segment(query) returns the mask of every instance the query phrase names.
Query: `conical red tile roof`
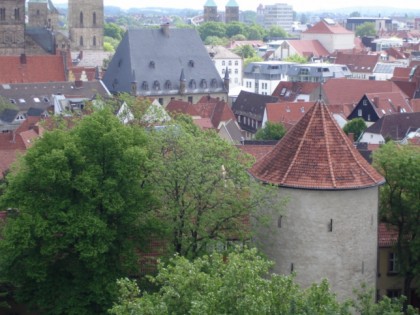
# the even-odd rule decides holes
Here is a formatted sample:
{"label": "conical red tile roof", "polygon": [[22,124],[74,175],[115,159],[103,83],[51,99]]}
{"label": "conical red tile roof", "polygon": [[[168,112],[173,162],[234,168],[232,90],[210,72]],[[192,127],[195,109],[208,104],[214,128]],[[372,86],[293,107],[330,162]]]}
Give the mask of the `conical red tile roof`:
{"label": "conical red tile roof", "polygon": [[369,164],[359,153],[345,134],[337,124],[328,109],[322,101],[317,101],[311,109],[302,118],[266,156],[256,162],[249,172],[255,177],[264,182],[282,186],[294,188],[328,190],[356,189],[370,187],[384,183],[383,177],[372,168]]}

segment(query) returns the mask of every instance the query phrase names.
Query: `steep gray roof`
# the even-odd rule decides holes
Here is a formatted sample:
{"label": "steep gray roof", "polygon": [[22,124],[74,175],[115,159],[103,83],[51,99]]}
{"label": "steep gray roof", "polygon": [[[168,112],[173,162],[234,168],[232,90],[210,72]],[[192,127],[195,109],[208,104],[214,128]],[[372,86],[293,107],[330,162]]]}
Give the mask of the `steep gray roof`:
{"label": "steep gray roof", "polygon": [[11,123],[16,117],[19,112],[19,110],[13,109],[4,109],[3,112],[0,113],[0,120],[4,122]]}
{"label": "steep gray roof", "polygon": [[167,26],[161,29],[140,29],[127,31],[108,67],[103,79],[104,83],[112,93],[121,92],[131,92],[132,75],[134,70],[138,95],[148,96],[169,95],[177,95],[179,91],[181,73],[184,72],[186,87],[186,94],[218,93],[225,92],[222,79],[220,77],[197,32],[191,29],[171,29]]}

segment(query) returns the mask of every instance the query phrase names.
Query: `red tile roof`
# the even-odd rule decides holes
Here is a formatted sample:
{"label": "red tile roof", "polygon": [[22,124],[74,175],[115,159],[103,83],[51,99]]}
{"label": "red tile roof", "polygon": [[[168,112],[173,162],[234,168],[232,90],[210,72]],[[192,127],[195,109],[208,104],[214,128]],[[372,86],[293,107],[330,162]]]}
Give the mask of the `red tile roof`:
{"label": "red tile roof", "polygon": [[170,113],[179,114],[187,114],[191,116],[199,116],[199,113],[197,109],[190,103],[185,101],[177,100],[171,100],[166,107],[165,110]]}
{"label": "red tile roof", "polygon": [[319,83],[309,82],[299,82],[281,81],[271,95],[277,97],[281,101],[295,101],[301,95],[311,95],[314,90],[319,89]]}
{"label": "red tile roof", "polygon": [[411,106],[413,110],[413,112],[420,112],[420,99],[412,99],[411,102]]}
{"label": "red tile roof", "polygon": [[327,23],[323,20],[322,20],[307,30],[302,33],[308,34],[312,33],[313,34],[352,34],[353,32],[348,30],[339,24],[337,23],[333,24],[329,24]]}
{"label": "red tile roof", "polygon": [[396,113],[400,113],[402,112],[409,113],[413,112],[410,105],[409,105],[404,96],[401,92],[386,92],[384,93],[366,93],[366,97],[374,104],[373,108],[378,116],[379,118],[385,115]]}
{"label": "red tile roof", "polygon": [[392,92],[401,92],[400,88],[394,83],[390,81],[361,80],[356,79],[329,79],[323,86],[323,95],[325,99],[328,104],[353,104],[357,103],[361,99],[364,94],[369,93]]}
{"label": "red tile roof", "polygon": [[266,105],[266,109],[267,119],[269,122],[278,123],[283,123],[284,125],[289,127],[295,125],[305,114],[314,104],[313,102],[285,102],[281,103],[270,103]]}
{"label": "red tile roof", "polygon": [[411,73],[411,68],[397,67],[395,67],[394,70],[393,76],[391,80],[394,81],[409,81],[410,71]]}
{"label": "red tile roof", "polygon": [[55,82],[66,81],[65,69],[62,55],[28,55],[26,58],[26,63],[21,63],[21,56],[0,56],[0,84],[9,83],[26,83]]}
{"label": "red tile roof", "polygon": [[381,175],[377,173],[359,153],[348,138],[337,124],[325,104],[318,100],[301,120],[290,130],[268,154],[254,164],[250,171],[253,176],[261,181],[286,187],[321,190],[334,190],[366,188],[382,184],[384,180]]}
{"label": "red tile roof", "polygon": [[296,50],[298,54],[307,57],[314,57],[318,58],[321,57],[325,57],[329,55],[329,53],[323,45],[317,40],[289,40],[288,43]]}
{"label": "red tile roof", "polygon": [[380,223],[378,227],[378,246],[381,247],[390,247],[394,246],[398,239],[398,232],[396,228],[387,224],[383,223]]}
{"label": "red tile roof", "polygon": [[335,62],[337,64],[342,64],[347,65],[351,72],[368,73],[372,73],[378,61],[379,61],[380,55],[357,54],[353,53],[348,53],[338,52]]}
{"label": "red tile roof", "polygon": [[237,121],[234,114],[229,106],[225,101],[213,98],[206,97],[202,97],[199,101],[195,106],[196,106],[201,117],[206,118],[210,118],[212,123],[215,128],[219,128],[221,122],[226,122],[230,120]]}

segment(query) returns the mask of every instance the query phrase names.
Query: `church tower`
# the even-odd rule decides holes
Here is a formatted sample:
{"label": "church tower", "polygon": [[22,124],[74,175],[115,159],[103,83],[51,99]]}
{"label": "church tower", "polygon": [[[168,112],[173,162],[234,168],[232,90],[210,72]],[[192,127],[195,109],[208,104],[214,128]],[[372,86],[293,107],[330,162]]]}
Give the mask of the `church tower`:
{"label": "church tower", "polygon": [[217,6],[214,0],[207,0],[204,6],[204,21],[207,22],[214,21],[218,21],[218,17]]}
{"label": "church tower", "polygon": [[2,0],[0,3],[0,55],[19,55],[24,53],[25,43],[25,0]]}
{"label": "church tower", "polygon": [[104,9],[103,0],[69,0],[68,5],[68,16],[69,34],[72,45],[72,50],[103,50],[103,38],[104,16]]}
{"label": "church tower", "polygon": [[239,7],[236,1],[237,0],[229,0],[225,8],[225,23],[238,22],[239,20]]}

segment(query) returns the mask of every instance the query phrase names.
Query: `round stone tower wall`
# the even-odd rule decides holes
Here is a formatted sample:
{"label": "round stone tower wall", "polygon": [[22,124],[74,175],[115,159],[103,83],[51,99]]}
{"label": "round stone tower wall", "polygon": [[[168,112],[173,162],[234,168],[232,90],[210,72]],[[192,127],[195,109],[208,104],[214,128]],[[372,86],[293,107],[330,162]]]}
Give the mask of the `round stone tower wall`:
{"label": "round stone tower wall", "polygon": [[283,214],[273,216],[270,226],[262,228],[257,238],[262,249],[275,264],[274,272],[284,274],[297,273],[296,281],[305,288],[324,278],[328,279],[332,289],[337,295],[340,300],[353,297],[353,289],[358,288],[364,282],[370,287],[375,288],[377,268],[377,240],[378,186],[356,190],[307,190],[280,188],[280,196],[290,198]]}

